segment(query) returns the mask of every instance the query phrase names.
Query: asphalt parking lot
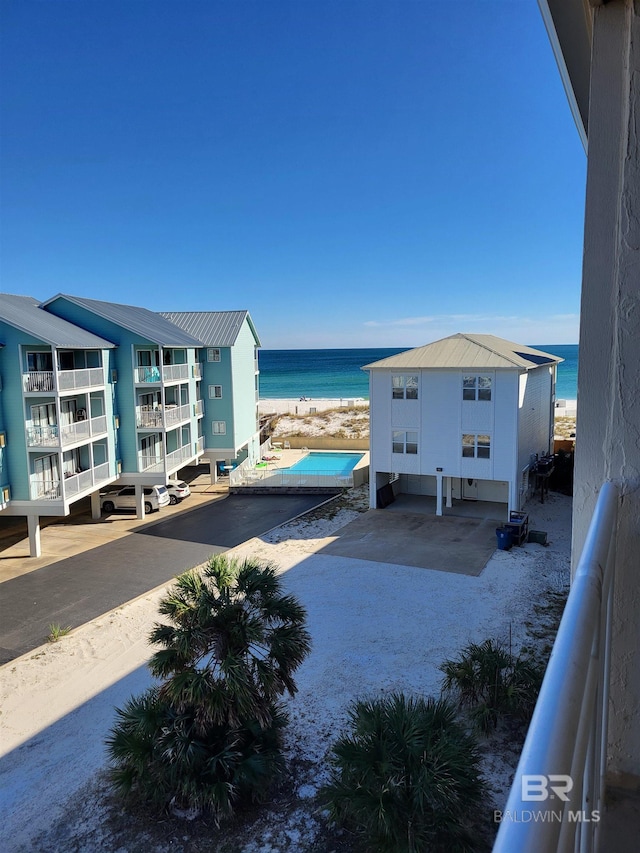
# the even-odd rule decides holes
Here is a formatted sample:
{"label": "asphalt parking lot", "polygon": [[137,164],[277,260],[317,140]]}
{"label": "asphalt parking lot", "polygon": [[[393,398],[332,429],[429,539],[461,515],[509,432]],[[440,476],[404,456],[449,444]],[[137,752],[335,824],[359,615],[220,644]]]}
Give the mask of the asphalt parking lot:
{"label": "asphalt parking lot", "polygon": [[0,666],[42,644],[49,632],[49,624],[76,627],[169,581],[179,574],[206,561],[212,555],[232,548],[311,509],[327,500],[327,495],[236,495],[208,503],[168,519],[138,526],[127,535],[5,581],[0,586]]}

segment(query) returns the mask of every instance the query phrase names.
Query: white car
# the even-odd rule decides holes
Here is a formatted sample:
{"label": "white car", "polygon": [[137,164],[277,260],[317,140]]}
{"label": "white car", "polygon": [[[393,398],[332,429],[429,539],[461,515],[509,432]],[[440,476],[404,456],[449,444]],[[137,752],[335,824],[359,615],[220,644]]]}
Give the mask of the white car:
{"label": "white car", "polygon": [[[135,486],[126,486],[117,491],[104,493],[100,495],[101,509],[107,513],[122,509],[136,509],[135,494]],[[143,488],[144,504],[145,513],[150,513],[171,502],[167,489],[163,484]]]}
{"label": "white car", "polygon": [[190,488],[186,482],[177,480],[169,480],[167,483],[166,488],[169,495],[169,500],[170,504],[175,505],[190,495]]}

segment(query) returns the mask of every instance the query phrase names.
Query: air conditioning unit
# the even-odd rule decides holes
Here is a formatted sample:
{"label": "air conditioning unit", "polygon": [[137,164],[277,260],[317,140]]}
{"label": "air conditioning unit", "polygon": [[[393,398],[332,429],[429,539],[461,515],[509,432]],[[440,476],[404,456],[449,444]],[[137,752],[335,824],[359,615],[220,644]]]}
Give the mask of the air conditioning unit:
{"label": "air conditioning unit", "polygon": [[111,372],[111,382],[113,383],[117,383],[118,379],[118,374],[116,369],[112,369]]}
{"label": "air conditioning unit", "polygon": [[10,500],[10,487],[4,487],[2,490],[2,497],[3,503],[8,503]]}

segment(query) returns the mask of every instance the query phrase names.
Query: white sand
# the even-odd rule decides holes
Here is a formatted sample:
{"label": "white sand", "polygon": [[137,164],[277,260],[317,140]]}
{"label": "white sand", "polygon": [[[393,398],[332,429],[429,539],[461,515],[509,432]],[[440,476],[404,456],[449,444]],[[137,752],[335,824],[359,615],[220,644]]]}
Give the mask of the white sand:
{"label": "white sand", "polygon": [[[516,650],[525,638],[524,622],[532,616],[534,602],[543,600],[546,589],[562,589],[568,582],[570,538],[570,499],[553,494],[545,504],[530,504],[531,526],[549,532],[550,547],[531,545],[494,554],[480,577],[475,577],[323,555],[322,546],[333,539],[336,530],[357,516],[355,510],[341,509],[334,518],[294,521],[240,547],[236,552],[267,558],[280,564],[285,587],[305,603],[314,651],[296,674],[300,693],[290,703],[289,755],[310,760],[298,789],[299,807],[282,822],[269,814],[237,848],[246,852],[307,849],[319,828],[313,810],[305,811],[305,800],[314,794],[326,773],[325,756],[345,716],[345,708],[354,697],[400,689],[433,696],[439,692],[439,664],[466,643],[491,637],[507,639],[511,627]],[[3,853],[115,850],[104,825],[101,787],[92,783],[105,761],[103,740],[114,721],[113,709],[151,682],[144,663],[150,652],[145,640],[156,616],[160,589],[74,631],[56,644],[43,647],[1,668],[0,764]],[[496,762],[490,781],[497,791],[496,801],[503,804],[509,769]],[[359,498],[366,503],[366,486]]]}

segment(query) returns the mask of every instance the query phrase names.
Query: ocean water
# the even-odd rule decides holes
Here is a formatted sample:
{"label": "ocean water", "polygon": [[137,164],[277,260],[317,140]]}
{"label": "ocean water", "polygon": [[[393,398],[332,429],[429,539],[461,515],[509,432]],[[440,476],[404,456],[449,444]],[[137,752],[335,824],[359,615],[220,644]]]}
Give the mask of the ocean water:
{"label": "ocean water", "polygon": [[[355,349],[263,350],[259,350],[260,388],[260,397],[264,399],[284,398],[297,399],[301,397],[320,398],[343,398],[356,397],[369,398],[368,373],[361,370],[362,366],[403,351],[407,348],[381,348]],[[578,345],[538,345],[539,349],[566,359],[558,367],[556,398],[561,399],[577,399]]]}

